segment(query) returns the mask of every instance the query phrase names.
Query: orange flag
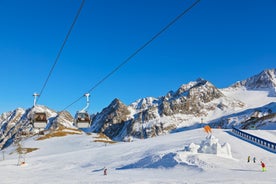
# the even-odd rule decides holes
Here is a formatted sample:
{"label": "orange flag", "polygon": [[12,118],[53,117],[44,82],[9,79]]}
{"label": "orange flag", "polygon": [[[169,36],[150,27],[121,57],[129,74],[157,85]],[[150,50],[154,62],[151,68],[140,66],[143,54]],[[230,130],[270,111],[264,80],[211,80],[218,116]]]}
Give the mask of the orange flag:
{"label": "orange flag", "polygon": [[211,128],[209,125],[205,125],[207,126],[204,126],[204,131],[207,133],[212,133]]}

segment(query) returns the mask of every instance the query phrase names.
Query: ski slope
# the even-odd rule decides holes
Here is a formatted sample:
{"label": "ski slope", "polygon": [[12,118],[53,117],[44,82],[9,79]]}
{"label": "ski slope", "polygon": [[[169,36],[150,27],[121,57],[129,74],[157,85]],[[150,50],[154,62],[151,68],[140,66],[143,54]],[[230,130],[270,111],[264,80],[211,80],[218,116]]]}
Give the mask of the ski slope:
{"label": "ski slope", "polygon": [[276,130],[243,130],[243,131],[248,133],[252,135],[254,135],[260,138],[264,138],[262,139],[268,140],[272,142],[276,143]]}
{"label": "ski slope", "polygon": [[231,88],[231,87],[229,88],[221,89],[224,95],[241,101],[245,103],[246,105],[246,109],[250,108],[254,108],[263,106],[272,102],[275,102],[276,100],[276,96],[274,95],[270,95],[272,92],[268,90],[247,90],[244,88]]}
{"label": "ski slope", "polygon": [[[276,168],[276,155],[228,134],[228,130],[213,130],[213,134],[221,144],[228,142],[231,146],[232,158],[219,157],[213,154],[195,153],[184,151],[184,147],[192,143],[199,144],[206,139],[206,133],[201,129],[195,129],[143,140],[135,140],[132,142],[124,142],[112,144],[108,144],[101,142],[94,142],[96,134],[88,135],[84,134],[78,135],[70,135],[63,137],[58,137],[37,141],[35,136],[23,141],[22,146],[26,148],[39,148],[38,150],[28,153],[25,157],[26,164],[17,167],[18,155],[14,153],[15,147],[10,145],[5,151],[5,160],[0,161],[1,183],[62,183],[69,183],[73,184],[78,183],[84,184],[89,183],[123,183],[127,184],[131,183],[140,184],[181,183],[185,184],[206,183],[245,183],[252,184],[256,183],[275,184],[276,180],[275,172]],[[267,166],[267,172],[261,172],[260,160],[264,161]],[[247,163],[247,156],[257,157],[257,163]],[[107,176],[103,176],[103,169],[107,167]]]}

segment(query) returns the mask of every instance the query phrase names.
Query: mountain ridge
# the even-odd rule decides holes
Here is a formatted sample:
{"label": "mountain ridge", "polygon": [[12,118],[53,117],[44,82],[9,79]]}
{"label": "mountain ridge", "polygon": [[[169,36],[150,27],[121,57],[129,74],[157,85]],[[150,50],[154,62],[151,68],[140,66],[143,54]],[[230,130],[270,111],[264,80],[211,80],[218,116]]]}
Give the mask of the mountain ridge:
{"label": "mountain ridge", "polygon": [[[117,140],[122,140],[126,137],[147,138],[167,133],[171,130],[178,127],[178,125],[185,122],[185,118],[179,117],[183,115],[188,117],[190,116],[194,116],[198,119],[207,115],[209,110],[213,110],[215,109],[220,111],[229,108],[240,108],[244,106],[244,104],[237,100],[228,98],[218,89],[214,85],[208,81],[203,79],[199,79],[182,86],[174,92],[170,91],[167,95],[156,98],[150,97],[140,99],[127,106],[117,99],[117,103],[123,106],[126,113],[116,109],[108,108],[97,114],[93,117],[92,124],[92,132],[103,133]],[[107,118],[109,114],[113,114],[112,122]],[[181,115],[177,118],[173,117],[177,114]],[[111,107],[113,106],[114,101],[108,106]],[[121,119],[121,115],[125,116],[124,120]],[[117,118],[120,122],[118,123]]]}
{"label": "mountain ridge", "polygon": [[233,84],[231,87],[240,87],[242,86],[249,90],[264,89],[276,88],[276,69],[268,69],[263,71],[258,74],[241,81],[239,81]]}
{"label": "mountain ridge", "polygon": [[[92,126],[82,131],[88,132],[103,133],[112,139],[118,141],[128,141],[134,138],[148,138],[168,133],[173,130],[186,127],[201,126],[206,123],[212,122],[212,126],[216,127],[220,124],[224,117],[245,109],[247,105],[242,98],[236,100],[236,96],[229,96],[223,89],[219,89],[210,82],[204,79],[200,78],[187,84],[181,85],[177,90],[168,92],[164,96],[158,97],[148,97],[139,99],[129,105],[127,105],[117,98],[112,101],[108,106],[101,111],[91,116],[92,120]],[[48,124],[46,129],[50,131],[60,126],[75,128],[73,125],[73,116],[68,112],[56,112],[44,106],[36,106],[26,110],[19,108],[13,111],[0,114],[1,137],[0,138],[0,149],[11,143],[18,131],[24,129],[30,132],[34,132],[33,127],[29,127],[30,121],[30,114],[35,111],[45,111],[48,118]],[[272,69],[263,71],[259,74],[237,83],[229,87],[229,91],[235,91],[246,88],[245,93],[249,90],[274,90],[275,74],[275,69]],[[229,127],[226,123],[221,127]],[[255,87],[252,85],[255,83]]]}

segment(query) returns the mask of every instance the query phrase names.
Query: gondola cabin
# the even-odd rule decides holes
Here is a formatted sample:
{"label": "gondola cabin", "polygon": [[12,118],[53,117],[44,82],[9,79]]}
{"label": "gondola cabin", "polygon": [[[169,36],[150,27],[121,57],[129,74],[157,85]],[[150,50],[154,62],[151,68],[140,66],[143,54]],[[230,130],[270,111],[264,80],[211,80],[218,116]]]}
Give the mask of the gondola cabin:
{"label": "gondola cabin", "polygon": [[75,116],[75,126],[77,126],[79,128],[86,128],[90,127],[91,119],[90,120],[90,115],[86,112],[77,112]]}
{"label": "gondola cabin", "polygon": [[35,112],[32,115],[32,117],[31,121],[34,128],[43,129],[45,129],[47,124],[47,116],[45,112]]}

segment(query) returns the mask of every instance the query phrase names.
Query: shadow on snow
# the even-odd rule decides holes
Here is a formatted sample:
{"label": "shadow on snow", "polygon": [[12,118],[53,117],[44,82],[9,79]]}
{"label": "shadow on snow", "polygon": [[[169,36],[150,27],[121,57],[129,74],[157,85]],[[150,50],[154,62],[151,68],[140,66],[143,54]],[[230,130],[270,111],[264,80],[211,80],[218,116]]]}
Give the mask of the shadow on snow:
{"label": "shadow on snow", "polygon": [[118,168],[115,169],[118,170],[133,169],[142,168],[147,168],[154,169],[161,168],[168,169],[173,168],[179,165],[184,166],[189,166],[187,167],[196,169],[198,167],[196,166],[192,166],[185,163],[179,162],[178,163],[175,159],[176,153],[169,153],[162,156],[160,155],[153,155],[145,157],[134,163]]}

